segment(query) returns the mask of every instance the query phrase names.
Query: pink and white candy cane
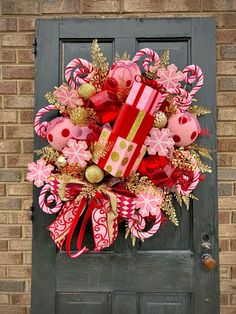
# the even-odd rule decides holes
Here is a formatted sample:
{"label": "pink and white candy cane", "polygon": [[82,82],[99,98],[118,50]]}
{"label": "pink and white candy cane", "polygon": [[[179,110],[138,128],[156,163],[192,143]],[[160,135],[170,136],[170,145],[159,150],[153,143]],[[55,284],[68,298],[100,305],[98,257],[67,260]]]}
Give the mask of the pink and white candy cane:
{"label": "pink and white candy cane", "polygon": [[196,93],[203,85],[204,76],[200,67],[196,65],[193,64],[188,66],[183,70],[184,75],[186,73],[190,73],[190,76],[186,76],[185,80],[187,84],[192,84],[197,78],[197,83],[192,89],[190,93],[191,96],[193,97]]}
{"label": "pink and white candy cane", "polygon": [[[39,200],[39,205],[44,212],[48,214],[52,214],[56,213],[60,210],[62,206],[62,202],[59,197],[58,195],[52,193],[52,188],[50,184],[46,184],[42,189],[40,193]],[[54,201],[56,205],[52,208],[49,207]],[[46,194],[49,190],[52,194],[46,197]]]}
{"label": "pink and white candy cane", "polygon": [[152,236],[157,232],[161,225],[162,216],[160,211],[158,215],[156,217],[154,224],[150,230],[145,232],[141,231],[145,228],[146,225],[145,220],[140,214],[134,214],[132,218],[128,220],[128,226],[134,236],[140,239],[143,239],[148,238]]}
{"label": "pink and white candy cane", "polygon": [[[65,73],[65,77],[70,86],[74,89],[78,88],[78,85],[81,84],[87,83],[92,79],[95,73],[95,72],[91,63],[84,59],[80,58],[75,58],[77,59],[74,59],[67,65]],[[86,77],[81,77],[81,75],[85,76]]]}
{"label": "pink and white candy cane", "polygon": [[168,92],[172,94],[176,94],[175,101],[176,101],[181,112],[186,111],[189,107],[192,102],[192,97],[189,92],[182,88],[181,88],[175,87],[177,88],[172,88],[168,89]]}
{"label": "pink and white candy cane", "polygon": [[138,62],[140,58],[146,55],[148,55],[151,57],[143,59],[143,64],[142,64],[145,71],[148,71],[150,63],[153,62],[157,65],[160,63],[160,58],[158,54],[153,50],[149,48],[144,48],[138,51],[137,52],[132,60],[132,62],[137,63],[139,63]]}
{"label": "pink and white candy cane", "polygon": [[41,123],[40,120],[42,116],[46,113],[57,109],[54,105],[49,105],[39,110],[35,118],[34,127],[36,134],[43,138],[46,138],[47,134],[47,130],[48,122],[45,122],[47,121]]}

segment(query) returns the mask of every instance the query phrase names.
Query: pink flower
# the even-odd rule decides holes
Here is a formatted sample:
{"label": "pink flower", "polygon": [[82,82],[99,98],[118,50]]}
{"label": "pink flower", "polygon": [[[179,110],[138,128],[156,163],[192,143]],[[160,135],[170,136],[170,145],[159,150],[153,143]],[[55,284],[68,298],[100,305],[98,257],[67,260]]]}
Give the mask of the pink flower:
{"label": "pink flower", "polygon": [[179,86],[181,81],[184,79],[185,75],[180,71],[177,72],[177,68],[174,64],[170,64],[167,68],[168,69],[162,68],[161,68],[156,72],[159,78],[155,80],[169,91],[168,90],[168,89],[177,87]]}
{"label": "pink flower", "polygon": [[46,163],[43,159],[39,159],[36,163],[34,162],[28,164],[28,169],[27,180],[31,181],[32,183],[34,180],[34,185],[38,187],[45,185],[43,184],[48,182],[48,177],[50,176],[51,172],[54,168],[52,165],[46,165]]}

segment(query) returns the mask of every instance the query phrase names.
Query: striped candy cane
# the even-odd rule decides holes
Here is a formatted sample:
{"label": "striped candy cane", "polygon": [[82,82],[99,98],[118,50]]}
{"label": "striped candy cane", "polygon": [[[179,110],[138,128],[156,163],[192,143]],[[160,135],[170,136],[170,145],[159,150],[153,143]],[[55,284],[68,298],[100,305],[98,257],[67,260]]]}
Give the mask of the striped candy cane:
{"label": "striped candy cane", "polygon": [[[61,209],[62,203],[62,202],[58,195],[55,194],[50,194],[47,198],[46,194],[49,190],[52,193],[52,189],[50,184],[46,184],[42,189],[40,193],[39,200],[39,205],[44,212],[48,214],[52,214],[56,213]],[[51,208],[49,206],[54,202],[56,203],[55,207]]]}
{"label": "striped candy cane", "polygon": [[34,127],[36,134],[43,138],[46,138],[47,134],[47,130],[48,122],[45,122],[47,121],[41,123],[40,120],[42,116],[46,113],[57,109],[54,105],[49,105],[45,107],[41,109],[40,109],[35,118]]}
{"label": "striped candy cane", "polygon": [[181,112],[186,111],[189,107],[192,102],[192,97],[189,92],[182,88],[178,88],[172,88],[168,90],[170,94],[174,94],[178,95],[173,99],[176,101]]}
{"label": "striped candy cane", "polygon": [[[187,190],[183,190],[180,184],[176,184],[176,188],[179,194],[183,195],[187,195],[194,190],[199,182],[200,174],[198,170],[195,170],[194,173],[193,181],[192,182],[189,186]],[[186,182],[189,178],[186,176],[183,177],[186,179]]]}
{"label": "striped candy cane", "polygon": [[[94,76],[95,72],[91,63],[90,63],[86,60],[81,58],[78,58],[74,59],[67,65],[65,73],[65,77],[69,84],[75,90],[78,86],[80,84],[88,83],[93,76]],[[81,77],[81,75],[86,75],[86,77]]]}
{"label": "striped candy cane", "polygon": [[197,78],[197,83],[192,89],[190,93],[191,96],[193,97],[199,89],[203,86],[204,76],[200,67],[192,64],[192,65],[187,66],[183,71],[184,75],[186,72],[186,74],[190,73],[190,76],[186,76],[185,80],[187,84],[192,84]]}
{"label": "striped candy cane", "polygon": [[149,68],[150,63],[153,62],[157,65],[160,63],[160,58],[158,54],[153,50],[149,48],[144,48],[138,51],[137,52],[131,62],[138,63],[139,59],[144,56],[147,55],[151,56],[150,57],[143,60],[143,64],[142,64],[145,71],[147,72]]}
{"label": "striped candy cane", "polygon": [[144,232],[142,231],[145,227],[146,226],[145,219],[139,214],[134,214],[132,218],[128,220],[128,226],[134,236],[140,239],[143,239],[148,238],[152,236],[157,232],[160,227],[161,223],[161,217],[162,219],[161,213],[160,211],[158,217],[157,215],[153,226],[152,227],[149,231]]}

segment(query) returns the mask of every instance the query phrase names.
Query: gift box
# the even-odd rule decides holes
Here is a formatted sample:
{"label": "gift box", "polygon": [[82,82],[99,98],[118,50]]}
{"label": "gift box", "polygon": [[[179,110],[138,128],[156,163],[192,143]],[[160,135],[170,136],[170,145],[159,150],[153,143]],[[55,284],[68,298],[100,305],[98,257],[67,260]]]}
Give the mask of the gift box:
{"label": "gift box", "polygon": [[113,127],[113,132],[122,137],[130,141],[132,141],[138,144],[143,144],[149,132],[153,125],[155,117],[148,113],[144,111],[129,105],[125,103],[122,107],[120,112]]}
{"label": "gift box", "polygon": [[114,93],[110,93],[109,91],[105,90],[103,90],[90,98],[90,105],[97,113],[100,118],[100,120],[102,124],[109,123],[113,122],[116,118],[119,113],[119,108],[116,102],[116,100],[114,96]]}
{"label": "gift box", "polygon": [[126,103],[140,110],[142,110],[152,115],[153,115],[155,111],[159,108],[161,104],[159,103],[162,97],[162,93],[159,91],[151,87],[141,83],[135,82],[134,83],[126,100]]}
{"label": "gift box", "polygon": [[101,133],[99,140],[103,145],[110,144],[110,148],[109,149],[104,156],[97,160],[93,158],[93,160],[98,166],[106,171],[112,175],[116,177],[126,177],[128,176],[137,169],[146,151],[146,147],[144,145],[135,143],[127,140],[119,136],[112,131],[104,128]]}

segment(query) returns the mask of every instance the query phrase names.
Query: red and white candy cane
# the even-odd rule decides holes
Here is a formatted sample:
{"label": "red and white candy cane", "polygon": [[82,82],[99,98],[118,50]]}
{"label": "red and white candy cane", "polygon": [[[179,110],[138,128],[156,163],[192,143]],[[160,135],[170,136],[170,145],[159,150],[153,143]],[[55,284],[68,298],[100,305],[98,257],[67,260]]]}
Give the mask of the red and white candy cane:
{"label": "red and white candy cane", "polygon": [[46,113],[57,109],[54,105],[49,105],[39,110],[35,118],[34,127],[36,134],[43,138],[46,138],[47,134],[47,130],[48,122],[45,122],[47,121],[41,123],[40,120],[42,116]]}
{"label": "red and white candy cane", "polygon": [[178,105],[178,109],[179,108],[181,112],[187,110],[192,102],[192,97],[189,92],[182,88],[176,87],[178,88],[172,88],[168,89],[168,92],[172,94],[176,94],[177,95],[174,99]]}
{"label": "red and white candy cane", "polygon": [[[44,212],[48,214],[52,214],[56,213],[60,210],[62,206],[62,202],[58,195],[54,194],[51,194],[48,196],[46,196],[46,194],[49,190],[52,193],[52,189],[50,185],[51,184],[46,184],[42,189],[40,193],[39,200],[39,205]],[[49,207],[54,201],[56,205],[52,208]]]}
{"label": "red and white candy cane", "polygon": [[145,220],[140,214],[134,214],[132,218],[128,220],[128,226],[134,236],[140,239],[143,239],[148,238],[152,236],[157,232],[161,225],[162,216],[160,212],[156,217],[154,224],[150,230],[145,232],[141,231],[145,228],[146,225]]}
{"label": "red and white candy cane", "polygon": [[153,50],[149,48],[144,48],[138,51],[137,52],[132,60],[132,62],[137,63],[139,63],[138,62],[140,58],[146,55],[148,55],[151,57],[143,59],[143,64],[142,64],[145,71],[148,71],[150,63],[153,62],[157,65],[160,63],[160,58],[158,54]]}
{"label": "red and white candy cane", "polygon": [[[75,58],[77,59],[74,59],[67,65],[65,73],[65,77],[70,86],[74,89],[78,88],[78,85],[81,84],[88,83],[93,77],[95,73],[94,69],[91,63],[84,59],[80,58]],[[85,76],[86,77],[81,77],[81,75]]]}
{"label": "red and white candy cane", "polygon": [[[187,190],[184,190],[181,185],[182,184],[176,184],[176,188],[179,194],[183,195],[187,195],[194,190],[199,182],[200,176],[200,174],[198,170],[195,170],[194,172],[194,176],[192,181],[190,185],[188,186]],[[190,179],[187,176],[183,176],[186,181]]]}
{"label": "red and white candy cane", "polygon": [[196,65],[193,64],[188,66],[183,70],[184,75],[186,72],[187,74],[190,73],[190,76],[186,76],[185,79],[186,83],[188,84],[192,84],[197,78],[197,83],[192,89],[190,93],[191,96],[193,97],[196,93],[203,85],[204,76],[200,67]]}

